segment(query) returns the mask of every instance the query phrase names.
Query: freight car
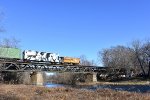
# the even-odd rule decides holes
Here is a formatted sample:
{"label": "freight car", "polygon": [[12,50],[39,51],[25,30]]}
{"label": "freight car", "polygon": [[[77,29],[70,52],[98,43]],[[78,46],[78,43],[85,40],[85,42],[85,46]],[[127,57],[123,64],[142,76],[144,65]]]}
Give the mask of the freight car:
{"label": "freight car", "polygon": [[79,65],[80,63],[80,59],[79,58],[67,57],[60,57],[61,59],[61,63],[65,65]]}
{"label": "freight car", "polygon": [[2,48],[1,46],[0,51],[0,60],[5,59],[3,60],[8,60],[8,59],[12,61],[13,60],[14,62],[14,60],[18,61],[16,60],[21,60],[25,62],[42,62],[52,64],[56,64],[71,65],[78,65],[80,64],[80,60],[79,58],[67,57],[60,57],[59,54],[55,53],[43,52],[32,50],[24,50],[22,53],[20,49],[14,48]]}
{"label": "freight car", "polygon": [[3,60],[14,60],[12,61],[16,60],[21,59],[21,50],[16,48],[6,48],[0,47],[0,59]]}

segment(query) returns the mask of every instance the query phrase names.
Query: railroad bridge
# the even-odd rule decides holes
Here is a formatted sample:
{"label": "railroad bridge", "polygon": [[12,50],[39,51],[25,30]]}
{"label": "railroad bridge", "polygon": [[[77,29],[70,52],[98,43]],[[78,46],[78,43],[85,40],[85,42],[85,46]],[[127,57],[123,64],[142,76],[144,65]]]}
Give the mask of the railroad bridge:
{"label": "railroad bridge", "polygon": [[22,72],[24,73],[24,77],[23,78],[29,77],[30,79],[32,84],[41,85],[43,84],[43,72],[52,72],[63,73],[67,72],[72,73],[82,73],[87,75],[87,79],[91,80],[92,81],[97,81],[97,76],[96,76],[99,71],[107,69],[105,67],[93,66],[74,65],[63,65],[55,64],[51,64],[44,62],[31,62],[15,61],[9,61],[1,60],[0,63],[0,71],[3,72]]}

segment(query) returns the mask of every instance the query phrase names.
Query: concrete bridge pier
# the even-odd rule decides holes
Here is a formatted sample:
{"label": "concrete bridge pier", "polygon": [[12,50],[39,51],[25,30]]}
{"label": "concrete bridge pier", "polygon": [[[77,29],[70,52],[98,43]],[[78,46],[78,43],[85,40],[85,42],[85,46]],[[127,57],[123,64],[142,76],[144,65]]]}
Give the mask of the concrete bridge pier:
{"label": "concrete bridge pier", "polygon": [[43,85],[44,83],[43,72],[33,72],[30,74],[31,76],[30,75],[31,79],[31,84],[36,85]]}
{"label": "concrete bridge pier", "polygon": [[97,82],[97,73],[88,73],[86,76],[86,77],[85,81],[88,82]]}
{"label": "concrete bridge pier", "polygon": [[27,85],[31,84],[31,81],[30,72],[22,72],[22,77],[21,78],[22,82],[21,80],[22,83]]}
{"label": "concrete bridge pier", "polygon": [[97,82],[97,73],[93,73],[93,82]]}

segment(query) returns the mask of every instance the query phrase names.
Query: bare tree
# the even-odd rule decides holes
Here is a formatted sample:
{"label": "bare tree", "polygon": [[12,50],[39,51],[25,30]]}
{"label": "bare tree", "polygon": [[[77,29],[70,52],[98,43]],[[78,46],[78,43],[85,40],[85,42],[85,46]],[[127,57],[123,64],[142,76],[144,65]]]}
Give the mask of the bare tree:
{"label": "bare tree", "polygon": [[102,61],[104,65],[104,66],[109,67],[113,67],[118,68],[122,67],[124,68],[128,68],[132,67],[132,64],[130,62],[130,58],[131,60],[130,56],[131,54],[130,49],[124,46],[115,46],[117,47],[113,47],[109,49],[105,49],[101,52],[97,53],[100,54],[97,56],[102,57]]}
{"label": "bare tree", "polygon": [[19,48],[19,43],[20,41],[14,38],[8,39],[10,38],[4,38],[0,44],[1,47],[12,48]]}
{"label": "bare tree", "polygon": [[150,79],[150,41],[149,40],[144,43],[142,48],[143,50],[142,49],[143,53],[144,65],[144,66],[148,68],[147,75]]}
{"label": "bare tree", "polygon": [[[18,48],[19,46],[19,42],[21,41],[19,41],[15,38],[6,38],[2,39],[2,40],[0,44],[1,47],[5,47],[10,48],[8,47]],[[0,23],[3,18],[4,14],[4,13],[5,12],[0,12]],[[2,28],[0,24],[0,32],[4,32],[5,31],[3,27]]]}
{"label": "bare tree", "polygon": [[111,55],[110,49],[103,49],[103,50],[98,52],[98,56],[99,60],[101,60],[103,64],[103,66],[107,67],[111,67],[111,65],[109,59],[110,53]]}
{"label": "bare tree", "polygon": [[147,41],[141,42],[143,41],[137,40],[135,41],[133,41],[132,46],[133,51],[135,56],[134,55],[135,59],[134,57],[135,62],[134,60],[134,65],[139,66],[141,69],[144,75],[144,76],[149,77],[150,77],[150,64],[149,60],[150,56],[150,41],[149,40]]}
{"label": "bare tree", "polygon": [[84,55],[81,55],[80,58],[80,64],[83,65],[90,66],[95,65],[97,64],[93,61],[95,60],[91,60],[91,61],[87,59],[88,58]]}
{"label": "bare tree", "polygon": [[135,69],[133,70],[137,72],[135,73],[141,73],[142,70],[143,75],[146,77],[150,77],[150,41],[143,42],[138,40],[135,41],[133,41],[130,47],[122,46],[110,47],[112,48],[105,49],[101,51],[99,51],[98,56],[98,57],[102,59],[103,64],[105,67],[124,68],[129,69],[127,70],[131,69]]}
{"label": "bare tree", "polygon": [[141,69],[145,77],[146,75],[146,73],[144,69],[144,63],[143,52],[142,45],[141,41],[137,40],[136,40],[132,42],[132,47],[131,48],[133,51],[133,55],[134,53],[133,58],[134,59],[132,59],[134,63],[134,66],[139,66]]}

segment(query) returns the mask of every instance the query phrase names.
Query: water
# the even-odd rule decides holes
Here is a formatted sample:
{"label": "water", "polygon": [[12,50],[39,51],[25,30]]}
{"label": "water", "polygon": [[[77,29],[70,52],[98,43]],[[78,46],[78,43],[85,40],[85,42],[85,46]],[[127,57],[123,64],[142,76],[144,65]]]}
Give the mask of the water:
{"label": "water", "polygon": [[134,92],[143,93],[150,92],[150,85],[95,85],[93,86],[85,87],[85,89],[95,90],[100,89],[109,89],[116,90],[119,91],[117,90],[124,91]]}
{"label": "water", "polygon": [[[125,91],[134,92],[143,93],[150,92],[150,85],[93,85],[91,86],[80,86],[74,87],[73,85],[74,88],[85,89],[91,90],[104,89],[110,89],[120,91]],[[72,86],[68,85],[69,86],[61,84],[48,83],[44,85],[49,88],[60,87],[70,87]]]}
{"label": "water", "polygon": [[43,86],[50,88],[59,87],[64,87],[64,85],[62,84],[57,84],[51,83],[47,83]]}

